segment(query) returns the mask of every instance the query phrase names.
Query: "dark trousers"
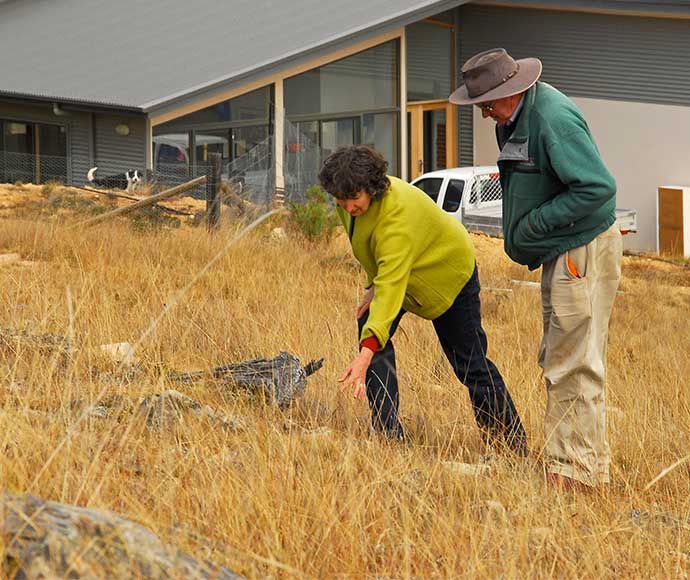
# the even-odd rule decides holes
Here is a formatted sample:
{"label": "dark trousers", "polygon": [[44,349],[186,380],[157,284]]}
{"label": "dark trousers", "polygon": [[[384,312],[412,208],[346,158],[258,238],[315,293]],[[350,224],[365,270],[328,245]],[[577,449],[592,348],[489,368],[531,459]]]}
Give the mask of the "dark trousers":
{"label": "dark trousers", "polygon": [[[443,350],[460,382],[468,388],[477,424],[488,437],[501,439],[514,449],[523,453],[526,448],[526,436],[518,414],[500,373],[494,363],[486,357],[487,338],[481,324],[480,289],[478,273],[476,266],[473,275],[446,312],[432,321]],[[398,418],[399,399],[394,344],[389,340],[384,348],[376,352],[368,369],[366,379],[367,395],[372,414],[373,427],[391,437],[403,438],[404,432]],[[401,310],[391,326],[390,334],[392,338],[405,311]],[[360,333],[368,317],[368,310],[358,321]]]}

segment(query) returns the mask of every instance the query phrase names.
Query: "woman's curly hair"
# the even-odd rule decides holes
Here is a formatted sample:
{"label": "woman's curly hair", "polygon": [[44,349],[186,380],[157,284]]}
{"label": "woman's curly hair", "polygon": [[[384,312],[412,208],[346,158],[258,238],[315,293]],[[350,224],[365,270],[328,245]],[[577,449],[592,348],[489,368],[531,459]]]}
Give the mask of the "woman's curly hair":
{"label": "woman's curly hair", "polygon": [[354,199],[360,191],[366,191],[375,199],[379,199],[389,187],[390,183],[386,175],[388,164],[380,153],[369,147],[360,145],[340,148],[327,158],[319,174],[319,179],[322,186],[328,193],[338,199]]}

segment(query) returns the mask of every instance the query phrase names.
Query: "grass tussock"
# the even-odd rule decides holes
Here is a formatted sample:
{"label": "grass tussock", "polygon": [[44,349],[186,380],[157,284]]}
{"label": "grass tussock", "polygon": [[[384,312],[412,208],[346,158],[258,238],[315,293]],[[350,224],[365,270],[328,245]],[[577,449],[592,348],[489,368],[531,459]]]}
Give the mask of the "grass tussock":
{"label": "grass tussock", "polygon": [[[0,267],[0,328],[70,338],[71,355],[40,342],[0,340],[0,484],[7,489],[68,503],[110,509],[147,525],[167,541],[254,578],[393,577],[397,578],[680,577],[690,572],[690,463],[681,464],[647,490],[646,485],[668,466],[690,453],[690,329],[690,273],[685,269],[661,269],[629,258],[611,322],[609,353],[609,430],[614,460],[610,490],[580,497],[547,490],[537,462],[495,457],[487,474],[476,477],[458,475],[443,462],[478,463],[486,453],[474,423],[466,390],[453,377],[428,322],[406,316],[395,339],[400,374],[402,415],[410,440],[405,444],[390,444],[369,434],[367,405],[341,393],[335,380],[356,351],[354,311],[364,282],[342,234],[319,246],[292,234],[276,240],[268,223],[234,244],[238,228],[228,227],[212,236],[203,229],[139,230],[121,222],[81,230],[44,222],[7,219],[0,230],[0,250],[20,253],[25,262]],[[537,280],[537,276],[509,262],[497,241],[475,235],[490,353],[505,377],[537,454],[541,446],[545,395],[535,358],[542,331],[539,290],[511,284],[511,280]],[[306,360],[325,356],[325,367],[310,379],[304,398],[285,413],[247,395],[216,383],[166,384],[166,371],[203,369],[256,357],[273,357],[285,349]],[[117,394],[134,401],[172,387],[229,416],[243,418],[242,429],[228,430],[198,418],[151,430],[126,411],[102,419],[83,413],[84,406]],[[136,344],[137,373],[127,372],[104,356],[98,345],[125,341]],[[178,294],[225,246],[230,248],[184,295]]]}

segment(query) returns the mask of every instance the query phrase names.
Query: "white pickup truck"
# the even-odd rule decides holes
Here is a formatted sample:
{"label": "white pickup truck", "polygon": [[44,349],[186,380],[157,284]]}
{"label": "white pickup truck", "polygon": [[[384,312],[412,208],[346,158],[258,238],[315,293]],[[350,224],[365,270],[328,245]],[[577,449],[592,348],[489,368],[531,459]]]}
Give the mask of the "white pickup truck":
{"label": "white pickup truck", "polygon": [[[479,231],[494,236],[502,236],[502,193],[497,166],[478,166],[447,169],[427,173],[413,180],[412,184],[423,190],[443,209],[457,218],[469,231]],[[637,211],[632,209],[616,208],[616,219],[623,234],[637,232]]]}

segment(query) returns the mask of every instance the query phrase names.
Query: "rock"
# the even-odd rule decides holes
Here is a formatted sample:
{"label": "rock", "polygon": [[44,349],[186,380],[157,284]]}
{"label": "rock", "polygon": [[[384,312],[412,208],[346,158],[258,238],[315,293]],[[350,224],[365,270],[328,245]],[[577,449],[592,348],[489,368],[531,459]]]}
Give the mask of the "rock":
{"label": "rock", "polygon": [[667,528],[677,530],[683,530],[690,531],[690,518],[677,516],[663,511],[657,504],[653,504],[651,511],[639,510],[635,508],[631,509],[629,513],[630,520],[636,525],[643,528]]}
{"label": "rock", "polygon": [[114,394],[103,398],[96,403],[87,408],[87,412],[92,416],[102,418],[108,418],[118,414],[124,410],[131,411],[133,407],[132,403],[120,394]]}
{"label": "rock", "polygon": [[493,500],[485,500],[480,502],[477,502],[471,505],[471,511],[477,515],[479,519],[485,522],[499,522],[507,520],[509,513],[500,502]]}
{"label": "rock", "polygon": [[532,542],[541,544],[552,539],[554,535],[553,529],[549,527],[537,527],[529,530],[529,540]]}
{"label": "rock", "polygon": [[8,386],[8,390],[14,394],[18,394],[23,393],[26,389],[25,383],[24,382],[20,380],[21,381],[14,381]]}
{"label": "rock", "polygon": [[485,503],[489,514],[500,517],[502,519],[507,517],[508,513],[504,506],[500,502],[493,500],[487,500]]}
{"label": "rock", "polygon": [[427,477],[421,469],[416,468],[407,472],[402,478],[402,482],[413,492],[418,492],[425,488],[428,480]]}
{"label": "rock", "polygon": [[542,287],[541,286],[540,282],[527,281],[521,280],[517,280],[513,279],[510,283],[517,286],[521,286],[527,288],[535,289],[539,289]]}
{"label": "rock", "polygon": [[22,259],[19,253],[7,253],[5,254],[0,254],[0,266],[3,266],[18,262]]}
{"label": "rock", "polygon": [[207,419],[228,430],[235,431],[245,430],[249,423],[248,419],[244,417],[229,417],[213,409],[209,406],[201,404],[190,397],[178,391],[170,389],[158,394],[148,396],[140,403],[138,412],[145,417],[147,426],[152,429],[157,430],[164,426],[184,422],[185,414],[190,413],[198,417]]}
{"label": "rock", "polygon": [[130,366],[135,363],[134,354],[134,347],[128,342],[117,342],[119,343],[104,344],[99,346],[99,350],[106,355],[116,364],[121,364],[125,366]]}
{"label": "rock", "polygon": [[305,430],[303,434],[313,437],[330,437],[334,435],[334,431],[329,428],[325,426],[320,426],[322,427],[318,427],[311,429]]}
{"label": "rock", "polygon": [[16,353],[20,348],[32,348],[40,351],[54,353],[69,357],[74,350],[73,346],[68,338],[64,336],[48,333],[35,333],[23,330],[17,330],[12,328],[0,327],[0,349],[7,349]]}
{"label": "rock", "polygon": [[34,497],[4,493],[1,501],[2,525],[0,543],[4,544],[4,577],[34,579],[63,578],[84,579],[107,578],[139,578],[143,579],[182,578],[193,580],[236,580],[242,578],[228,569],[206,561],[200,561],[174,547],[165,544],[150,529],[111,512],[48,501]]}
{"label": "rock", "polygon": [[473,477],[477,477],[488,474],[491,470],[490,466],[486,464],[471,464],[459,462],[447,461],[443,461],[442,466],[451,473],[455,475]]}
{"label": "rock", "polygon": [[287,237],[285,230],[281,227],[275,227],[271,232],[271,239],[275,241],[281,241],[286,239]]}
{"label": "rock", "polygon": [[607,410],[608,416],[612,419],[618,421],[625,418],[626,416],[625,412],[619,408],[614,406],[610,406]]}

